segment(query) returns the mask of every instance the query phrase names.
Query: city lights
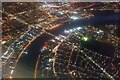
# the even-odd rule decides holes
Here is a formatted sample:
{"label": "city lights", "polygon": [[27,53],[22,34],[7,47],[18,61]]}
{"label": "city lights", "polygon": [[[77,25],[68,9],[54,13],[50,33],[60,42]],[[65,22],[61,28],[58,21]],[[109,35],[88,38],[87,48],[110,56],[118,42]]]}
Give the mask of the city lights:
{"label": "city lights", "polygon": [[74,1],[68,2],[47,2],[30,2],[29,3],[23,2],[2,2],[2,8],[0,12],[4,15],[1,17],[2,31],[1,43],[2,49],[1,55],[2,61],[0,69],[2,72],[2,79],[11,79],[9,80],[20,78],[33,78],[34,80],[39,79],[45,78],[52,79],[61,79],[65,77],[70,79],[73,78],[77,79],[84,80],[85,78],[90,79],[94,78],[99,79],[109,79],[111,80],[120,79],[120,61],[119,63],[120,55],[120,25],[118,24],[120,16],[120,11],[118,8],[120,2],[116,2],[112,3],[108,2],[78,2]]}

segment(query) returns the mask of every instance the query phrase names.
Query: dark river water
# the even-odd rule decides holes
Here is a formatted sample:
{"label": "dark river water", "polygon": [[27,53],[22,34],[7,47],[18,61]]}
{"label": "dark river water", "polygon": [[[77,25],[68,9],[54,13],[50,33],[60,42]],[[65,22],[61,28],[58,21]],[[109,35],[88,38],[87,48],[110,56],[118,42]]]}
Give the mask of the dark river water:
{"label": "dark river water", "polygon": [[[38,56],[40,52],[40,48],[42,48],[42,47],[46,41],[52,38],[52,37],[46,34],[43,34],[43,35],[39,37],[34,41],[33,42],[28,48],[27,51],[28,49],[28,53],[27,55],[23,55],[21,59],[20,60],[15,72],[15,77],[33,77],[34,73],[33,75],[34,72],[35,64]],[[95,26],[94,25],[96,26],[99,25],[97,26],[101,25],[101,27],[105,28],[105,26],[103,25],[109,24],[113,24],[120,25],[120,14],[114,13],[109,13],[105,11],[106,12],[101,12],[100,14],[96,14],[96,16],[89,19],[78,20],[76,21],[71,21],[64,24],[60,27],[56,29],[49,31],[47,31],[53,34],[58,35],[64,31],[66,29],[74,28],[80,26],[86,26],[91,25]],[[118,36],[120,33],[119,33],[120,31],[120,27],[118,32],[117,30],[116,33]],[[93,44],[91,45],[95,45],[95,46],[97,45]],[[89,49],[90,44],[88,47]],[[99,45],[98,49],[100,47]],[[105,54],[108,55],[109,55],[109,54]],[[106,51],[104,52],[106,53]]]}

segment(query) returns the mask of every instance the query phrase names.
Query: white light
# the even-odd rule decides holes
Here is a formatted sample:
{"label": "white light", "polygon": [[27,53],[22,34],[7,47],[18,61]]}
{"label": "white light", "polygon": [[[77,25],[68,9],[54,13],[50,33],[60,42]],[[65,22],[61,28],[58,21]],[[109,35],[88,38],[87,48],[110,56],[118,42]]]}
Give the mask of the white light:
{"label": "white light", "polygon": [[44,46],[41,50],[42,53],[45,49]]}
{"label": "white light", "polygon": [[99,30],[99,32],[104,32],[101,30]]}
{"label": "white light", "polygon": [[49,62],[52,62],[53,60],[54,59],[49,59]]}
{"label": "white light", "polygon": [[8,51],[7,51],[3,54],[6,55],[7,55]]}
{"label": "white light", "polygon": [[76,75],[75,71],[73,74],[74,75]]}
{"label": "white light", "polygon": [[2,44],[5,44],[6,42],[7,41],[2,41]]}
{"label": "white light", "polygon": [[11,74],[13,74],[14,70],[11,70]]}
{"label": "white light", "polygon": [[46,67],[46,69],[51,69],[48,67]]}
{"label": "white light", "polygon": [[92,7],[90,10],[94,10]]}
{"label": "white light", "polygon": [[80,19],[76,16],[71,16],[70,18],[74,20]]}
{"label": "white light", "polygon": [[76,10],[75,12],[72,13],[77,14]]}
{"label": "white light", "polygon": [[65,13],[62,12],[58,12],[62,15]]}
{"label": "white light", "polygon": [[28,54],[27,50],[26,52],[23,53]]}
{"label": "white light", "polygon": [[98,34],[101,32],[97,31]]}
{"label": "white light", "polygon": [[79,30],[83,28],[79,27],[77,29]]}
{"label": "white light", "polygon": [[104,31],[100,30],[96,32],[98,33],[98,34],[103,32]]}
{"label": "white light", "polygon": [[86,9],[82,10],[85,11],[86,11]]}
{"label": "white light", "polygon": [[65,36],[61,35],[60,36],[64,38],[65,38]]}
{"label": "white light", "polygon": [[43,5],[42,7],[47,7],[47,5]]}
{"label": "white light", "polygon": [[71,30],[70,28],[70,32],[73,32],[72,28]]}
{"label": "white light", "polygon": [[60,40],[60,38],[59,37],[55,37],[55,39]]}
{"label": "white light", "polygon": [[3,57],[1,58],[7,59],[7,57],[5,57],[4,55],[0,57]]}
{"label": "white light", "polygon": [[53,40],[52,38],[52,42],[55,42],[54,38]]}
{"label": "white light", "polygon": [[101,32],[97,31],[98,34]]}
{"label": "white light", "polygon": [[69,33],[69,31],[65,30],[64,33]]}

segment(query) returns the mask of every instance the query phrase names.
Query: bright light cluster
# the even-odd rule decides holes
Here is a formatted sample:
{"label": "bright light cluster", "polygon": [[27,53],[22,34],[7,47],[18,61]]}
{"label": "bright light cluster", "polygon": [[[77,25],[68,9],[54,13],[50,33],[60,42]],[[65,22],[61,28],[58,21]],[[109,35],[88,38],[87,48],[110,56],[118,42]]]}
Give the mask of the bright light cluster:
{"label": "bright light cluster", "polygon": [[71,29],[67,30],[64,30],[64,33],[68,34],[69,33],[74,32],[74,31],[82,29],[82,27],[78,27],[76,28]]}
{"label": "bright light cluster", "polygon": [[71,16],[70,18],[74,20],[78,20],[80,18],[76,16]]}

